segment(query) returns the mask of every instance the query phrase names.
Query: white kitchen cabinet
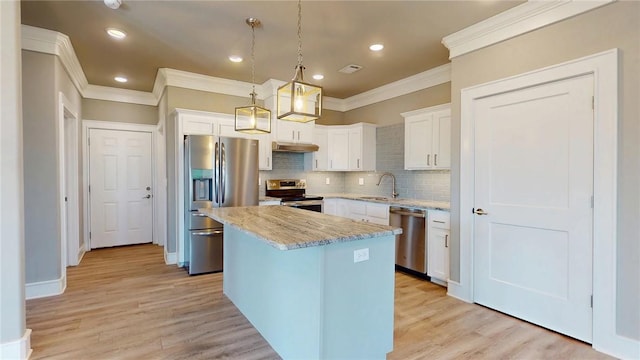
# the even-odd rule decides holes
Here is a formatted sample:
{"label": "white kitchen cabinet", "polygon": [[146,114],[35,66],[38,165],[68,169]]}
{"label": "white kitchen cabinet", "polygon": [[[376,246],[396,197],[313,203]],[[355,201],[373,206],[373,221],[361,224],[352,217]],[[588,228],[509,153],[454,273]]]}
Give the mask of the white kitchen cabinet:
{"label": "white kitchen cabinet", "polygon": [[345,171],[349,170],[349,135],[348,130],[342,127],[335,126],[328,129],[328,170],[335,171]]}
{"label": "white kitchen cabinet", "polygon": [[350,219],[385,225],[389,225],[389,205],[355,200],[343,200],[346,206],[347,212],[345,217],[352,218]]}
{"label": "white kitchen cabinet", "polygon": [[302,123],[282,120],[276,120],[276,137],[277,141],[289,143],[296,143],[311,144],[313,141],[315,122]]}
{"label": "white kitchen cabinet", "polygon": [[404,113],[402,115],[405,119],[405,170],[423,170],[446,169],[450,169],[451,151],[450,135],[451,131],[451,117],[450,104],[446,104]]}
{"label": "white kitchen cabinet", "polygon": [[337,215],[338,209],[338,203],[339,199],[324,199],[323,202],[323,213],[330,215]]}
{"label": "white kitchen cabinet", "polygon": [[270,133],[267,134],[252,135],[252,138],[259,140],[259,170],[272,170],[272,137]]}
{"label": "white kitchen cabinet", "polygon": [[303,154],[305,159],[304,168],[308,171],[324,171],[328,170],[328,126],[319,125],[315,125],[313,136],[313,143],[319,147],[318,151]]}
{"label": "white kitchen cabinet", "polygon": [[375,171],[376,155],[376,126],[372,124],[360,123],[352,125],[346,125],[330,126],[328,130],[328,170],[335,171]]}
{"label": "white kitchen cabinet", "polygon": [[450,221],[450,213],[442,211],[428,210],[427,235],[428,258],[427,265],[427,275],[431,277],[435,282],[445,285],[449,277],[449,255]]}
{"label": "white kitchen cabinet", "polygon": [[263,201],[259,201],[259,206],[271,206],[280,205],[280,201],[276,200],[261,200]]}
{"label": "white kitchen cabinet", "polygon": [[271,157],[272,159],[271,134],[251,134],[235,131],[235,121],[231,116],[230,118],[218,119],[214,126],[218,130],[214,132],[220,136],[253,139],[258,140],[259,144],[259,170],[271,170],[272,168]]}
{"label": "white kitchen cabinet", "polygon": [[187,113],[179,113],[180,124],[182,125],[182,133],[185,135],[217,135],[216,128],[216,122],[214,118],[210,116],[197,114]]}

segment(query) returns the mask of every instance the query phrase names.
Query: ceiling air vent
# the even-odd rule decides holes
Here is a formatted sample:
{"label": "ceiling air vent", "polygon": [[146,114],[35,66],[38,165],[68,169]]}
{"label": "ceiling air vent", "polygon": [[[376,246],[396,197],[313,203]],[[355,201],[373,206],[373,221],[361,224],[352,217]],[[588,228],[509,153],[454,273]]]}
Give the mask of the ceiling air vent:
{"label": "ceiling air vent", "polygon": [[350,64],[339,70],[338,71],[342,73],[349,74],[351,74],[360,70],[363,68],[362,66],[354,64]]}

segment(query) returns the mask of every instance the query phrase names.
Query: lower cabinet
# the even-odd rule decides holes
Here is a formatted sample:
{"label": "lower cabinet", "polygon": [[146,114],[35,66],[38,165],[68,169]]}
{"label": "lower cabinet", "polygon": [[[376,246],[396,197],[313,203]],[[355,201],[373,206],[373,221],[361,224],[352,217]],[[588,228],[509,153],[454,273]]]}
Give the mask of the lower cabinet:
{"label": "lower cabinet", "polygon": [[389,206],[385,204],[370,203],[363,201],[343,199],[324,199],[324,213],[339,216],[346,217],[355,220],[377,223],[377,224],[388,225],[389,219]]}
{"label": "lower cabinet", "polygon": [[436,280],[440,280],[445,286],[449,276],[449,249],[450,227],[450,213],[442,211],[428,210],[427,235],[428,256],[427,267],[427,275]]}

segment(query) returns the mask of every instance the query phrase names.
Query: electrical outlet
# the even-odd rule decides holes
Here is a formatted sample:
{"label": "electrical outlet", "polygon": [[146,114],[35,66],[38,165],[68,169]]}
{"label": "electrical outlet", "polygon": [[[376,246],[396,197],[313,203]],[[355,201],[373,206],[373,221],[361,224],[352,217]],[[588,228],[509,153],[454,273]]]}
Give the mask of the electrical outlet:
{"label": "electrical outlet", "polygon": [[369,260],[369,248],[366,248],[362,249],[354,250],[354,263],[356,263]]}
{"label": "electrical outlet", "polygon": [[359,185],[364,185],[364,178],[360,177],[358,181]]}
{"label": "electrical outlet", "polygon": [[330,178],[328,177],[326,177],[325,181],[326,185],[330,185]]}

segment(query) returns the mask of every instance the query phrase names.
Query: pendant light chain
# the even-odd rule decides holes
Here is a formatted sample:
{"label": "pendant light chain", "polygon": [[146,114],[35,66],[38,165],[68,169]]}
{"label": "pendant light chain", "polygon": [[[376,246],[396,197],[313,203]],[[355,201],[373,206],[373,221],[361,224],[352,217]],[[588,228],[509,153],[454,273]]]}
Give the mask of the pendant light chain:
{"label": "pendant light chain", "polygon": [[255,89],[255,28],[256,24],[254,21],[252,24],[251,22],[252,34],[251,54],[252,64],[252,104],[255,104],[255,98],[256,94]]}
{"label": "pendant light chain", "polygon": [[301,26],[302,19],[302,15],[301,0],[298,0],[298,25],[297,29],[298,41],[298,67],[302,68],[303,67],[302,62],[303,57],[302,54],[302,24]]}

